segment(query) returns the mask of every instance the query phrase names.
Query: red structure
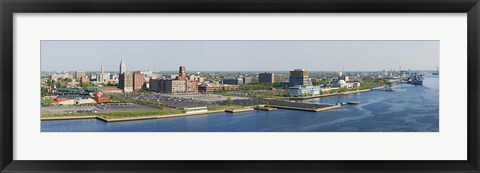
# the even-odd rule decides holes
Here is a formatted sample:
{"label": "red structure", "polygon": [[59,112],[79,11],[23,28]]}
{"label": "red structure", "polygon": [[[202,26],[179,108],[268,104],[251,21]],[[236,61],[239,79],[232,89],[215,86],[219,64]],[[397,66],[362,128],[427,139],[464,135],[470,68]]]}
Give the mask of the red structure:
{"label": "red structure", "polygon": [[186,67],[184,66],[180,66],[179,69],[179,74],[177,78],[178,80],[182,80],[186,79]]}
{"label": "red structure", "polygon": [[145,81],[144,77],[144,73],[143,75],[140,71],[135,71],[133,74],[133,90],[137,90],[142,89]]}
{"label": "red structure", "polygon": [[54,97],[53,102],[59,102],[66,101],[69,99],[67,98],[55,98]]}
{"label": "red structure", "polygon": [[110,97],[104,97],[104,93],[102,92],[96,92],[98,93],[94,94],[94,98],[93,99],[99,103],[106,102],[108,102],[110,99]]}

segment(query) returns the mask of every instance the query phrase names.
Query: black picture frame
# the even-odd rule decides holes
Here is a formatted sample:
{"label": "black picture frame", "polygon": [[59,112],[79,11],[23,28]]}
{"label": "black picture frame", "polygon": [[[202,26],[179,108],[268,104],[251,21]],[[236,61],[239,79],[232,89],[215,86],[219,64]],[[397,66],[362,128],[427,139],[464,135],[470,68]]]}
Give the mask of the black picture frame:
{"label": "black picture frame", "polygon": [[[285,172],[466,172],[480,172],[479,151],[479,120],[478,115],[480,106],[478,105],[479,87],[479,29],[479,5],[478,0],[314,0],[138,0],[0,0],[1,16],[1,40],[0,52],[1,76],[0,95],[1,99],[0,138],[0,168],[1,172],[124,172]],[[243,13],[257,12],[262,13],[322,13],[326,12],[339,13],[351,13],[355,12],[366,13],[406,13],[410,12],[427,13],[445,12],[450,13],[468,13],[468,129],[468,159],[464,161],[340,161],[179,161],[33,161],[21,161],[12,159],[14,147],[13,142],[13,94],[13,13],[59,13],[61,12],[70,13],[139,13],[189,12],[198,13],[230,13],[234,12]]]}

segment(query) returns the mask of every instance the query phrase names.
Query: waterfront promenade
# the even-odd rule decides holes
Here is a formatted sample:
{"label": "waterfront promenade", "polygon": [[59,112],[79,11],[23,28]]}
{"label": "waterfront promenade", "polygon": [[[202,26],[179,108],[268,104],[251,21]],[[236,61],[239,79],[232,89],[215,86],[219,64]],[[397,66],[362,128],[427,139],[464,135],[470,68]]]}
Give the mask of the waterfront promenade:
{"label": "waterfront promenade", "polygon": [[[345,95],[359,93],[371,91],[373,89],[364,89],[360,90],[350,91],[338,93],[326,94],[317,95],[313,96],[299,97],[289,97],[286,99],[293,100],[304,100],[318,98],[334,96]],[[377,88],[372,88],[375,89],[380,89],[385,87],[375,87]]]}
{"label": "waterfront promenade", "polygon": [[97,115],[76,116],[67,117],[55,117],[41,118],[42,121],[57,120],[64,120],[85,119],[97,119],[102,120],[106,122],[116,122],[125,121],[144,120],[153,119],[168,118],[181,117],[198,115],[207,114],[218,113],[226,111],[224,110],[215,110],[211,111],[202,112],[184,113],[178,114],[164,115],[152,116],[136,117],[116,118],[107,118]]}
{"label": "waterfront promenade", "polygon": [[227,112],[235,113],[242,112],[253,111],[256,106],[269,101],[270,107],[276,108],[297,110],[318,112],[331,110],[336,109],[342,106],[338,104],[333,105],[331,104],[320,104],[298,103],[281,101],[269,100],[268,101],[262,100],[253,100],[247,101],[243,100],[236,103],[244,106],[244,108],[238,109],[229,109],[213,110],[202,112],[181,113],[177,114],[161,115],[144,116],[136,117],[109,118],[107,118],[101,115],[72,116],[52,117],[45,117],[41,118],[42,121],[55,120],[64,120],[87,119],[92,119],[96,118],[106,122],[115,122],[126,121],[143,120],[153,119],[170,118],[200,115]]}

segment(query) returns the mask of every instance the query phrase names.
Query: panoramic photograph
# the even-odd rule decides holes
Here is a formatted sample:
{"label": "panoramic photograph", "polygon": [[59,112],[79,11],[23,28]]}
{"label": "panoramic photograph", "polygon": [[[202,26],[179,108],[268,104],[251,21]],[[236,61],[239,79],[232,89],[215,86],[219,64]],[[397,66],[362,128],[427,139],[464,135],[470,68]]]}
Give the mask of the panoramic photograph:
{"label": "panoramic photograph", "polygon": [[40,114],[41,132],[439,132],[439,65],[440,41],[436,40],[42,40],[41,44],[40,101]]}

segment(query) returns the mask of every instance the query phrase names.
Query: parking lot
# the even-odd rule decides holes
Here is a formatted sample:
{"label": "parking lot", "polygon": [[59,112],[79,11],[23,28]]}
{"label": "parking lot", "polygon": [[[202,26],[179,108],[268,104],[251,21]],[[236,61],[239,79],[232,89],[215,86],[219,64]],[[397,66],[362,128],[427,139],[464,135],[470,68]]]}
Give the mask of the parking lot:
{"label": "parking lot", "polygon": [[135,104],[107,104],[103,106],[65,106],[45,107],[41,107],[41,114],[52,114],[67,113],[88,112],[128,112],[141,111],[154,110],[158,110],[160,109],[148,106],[147,106]]}
{"label": "parking lot", "polygon": [[[130,94],[124,95],[130,98],[144,100],[153,102],[162,103],[172,108],[181,108],[198,107],[211,106],[222,105],[228,97],[220,95],[214,94],[166,94],[149,92],[149,93]],[[233,100],[238,99],[246,99],[239,97],[232,97]]]}

